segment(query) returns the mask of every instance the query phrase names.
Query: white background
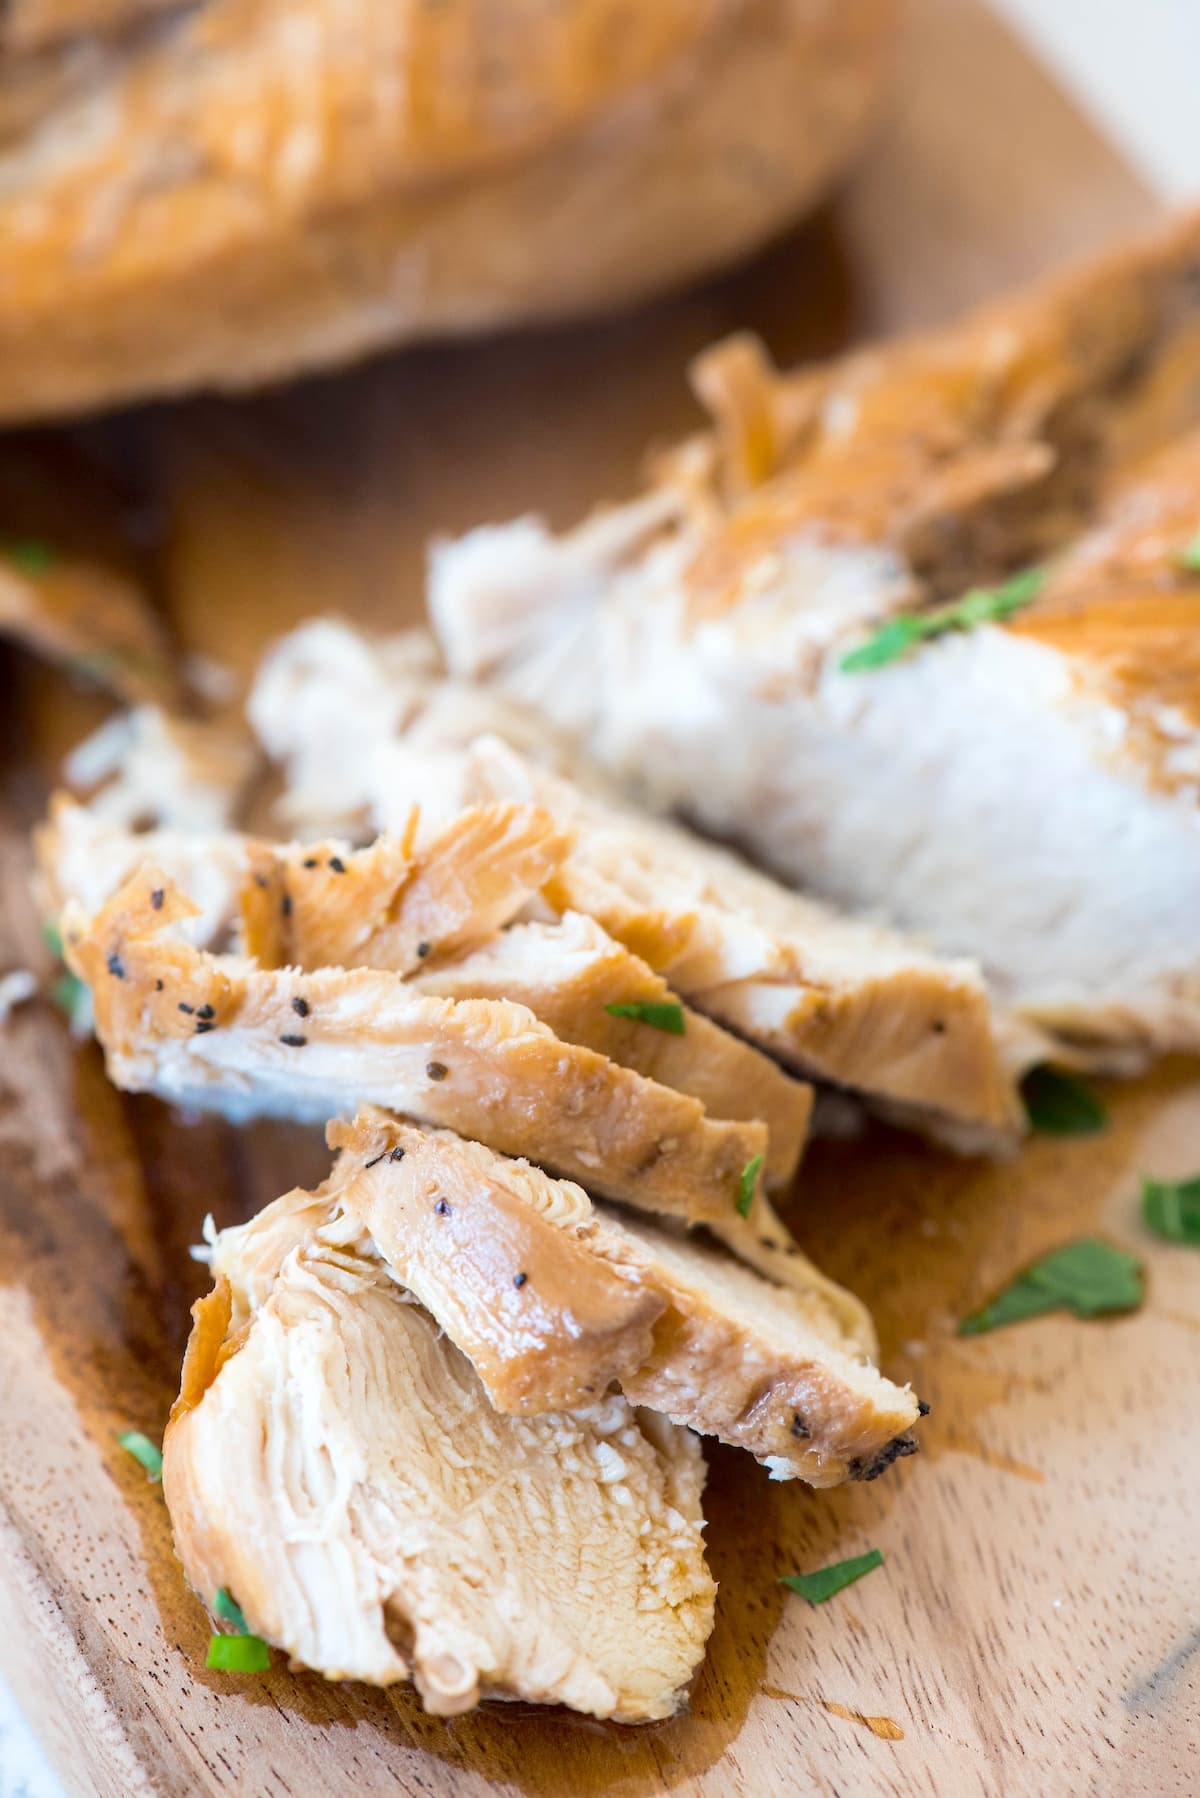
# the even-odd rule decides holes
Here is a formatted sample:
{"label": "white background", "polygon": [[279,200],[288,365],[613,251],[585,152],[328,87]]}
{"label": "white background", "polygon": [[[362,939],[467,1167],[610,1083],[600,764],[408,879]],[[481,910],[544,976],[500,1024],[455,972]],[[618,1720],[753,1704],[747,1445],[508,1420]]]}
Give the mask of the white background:
{"label": "white background", "polygon": [[[1151,185],[1175,201],[1200,195],[1200,0],[990,0],[1024,34]],[[4,1688],[0,1684],[0,1798],[63,1798],[62,1790]]]}

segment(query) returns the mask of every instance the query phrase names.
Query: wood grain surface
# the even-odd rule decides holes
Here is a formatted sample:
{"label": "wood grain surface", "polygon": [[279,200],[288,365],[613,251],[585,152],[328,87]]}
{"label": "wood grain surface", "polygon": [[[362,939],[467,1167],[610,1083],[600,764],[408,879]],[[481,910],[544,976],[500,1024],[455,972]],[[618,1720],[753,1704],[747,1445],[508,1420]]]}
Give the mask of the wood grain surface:
{"label": "wood grain surface", "polygon": [[[73,1047],[56,1012],[40,1001],[19,1011],[0,1035],[0,1660],[73,1794],[309,1798],[394,1794],[841,1794],[1101,1798],[1194,1792],[1198,1780],[1200,1257],[1150,1241],[1136,1219],[1137,1175],[1200,1169],[1200,1072],[1178,1063],[1108,1096],[1112,1126],[1095,1140],[1033,1142],[1019,1161],[996,1167],[956,1162],[892,1134],[812,1150],[790,1211],[805,1246],[875,1308],[888,1369],[931,1401],[922,1454],[873,1485],[824,1494],[772,1483],[747,1457],[715,1448],[707,1503],[711,1560],[721,1586],[716,1630],[686,1718],[632,1731],[522,1706],[492,1706],[450,1722],[426,1718],[408,1690],[384,1694],[275,1668],[260,1680],[206,1672],[207,1619],[181,1586],[160,1496],[113,1441],[121,1427],[161,1433],[201,1272],[186,1254],[207,1211],[228,1224],[326,1165],[317,1136],[275,1125],[237,1131],[111,1091],[94,1048]],[[246,403],[203,402],[7,442],[0,450],[0,525],[126,537],[185,643],[247,670],[271,633],[320,608],[394,624],[415,616],[422,546],[429,534],[537,506],[564,520],[599,493],[627,490],[644,446],[693,418],[681,371],[689,353],[727,327],[755,325],[783,358],[829,351],[867,330],[925,321],[1143,218],[1151,204],[1130,175],[991,19],[968,0],[915,0],[890,119],[853,185],[827,213],[740,275],[631,319],[525,339],[427,351]],[[0,965],[46,965],[26,887],[25,835],[59,754],[102,709],[13,651],[5,653]],[[957,1340],[954,1323],[1037,1252],[1094,1228],[1145,1256],[1149,1299],[1134,1317],[1088,1324],[1052,1317],[979,1339]],[[887,1567],[820,1610],[782,1591],[776,1577],[879,1545]]]}

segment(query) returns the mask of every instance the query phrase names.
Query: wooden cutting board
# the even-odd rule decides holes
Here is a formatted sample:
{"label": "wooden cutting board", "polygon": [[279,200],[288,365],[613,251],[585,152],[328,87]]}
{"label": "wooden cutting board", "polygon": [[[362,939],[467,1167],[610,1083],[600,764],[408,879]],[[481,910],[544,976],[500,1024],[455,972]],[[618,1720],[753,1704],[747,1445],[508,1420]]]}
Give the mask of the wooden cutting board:
{"label": "wooden cutting board", "polygon": [[[272,1125],[239,1132],[110,1091],[94,1048],[73,1049],[57,1014],[38,1002],[0,1032],[0,1660],[73,1794],[319,1798],[388,1794],[716,1794],[1157,1795],[1196,1790],[1200,1564],[1193,1492],[1200,1469],[1200,1258],[1149,1240],[1136,1220],[1137,1175],[1200,1169],[1200,1075],[1179,1063],[1109,1097],[1111,1128],[1091,1141],[1034,1141],[1016,1164],[981,1167],[941,1157],[897,1136],[813,1149],[791,1212],[798,1232],[822,1265],[865,1295],[879,1318],[887,1368],[932,1401],[921,1454],[873,1485],[824,1494],[772,1483],[746,1456],[711,1453],[709,1545],[721,1592],[715,1634],[686,1719],[633,1731],[515,1705],[445,1722],[425,1717],[407,1690],[384,1694],[276,1669],[255,1681],[205,1672],[206,1618],[181,1586],[160,1497],[112,1441],[123,1426],[161,1433],[201,1272],[187,1257],[206,1211],[233,1222],[326,1164],[313,1135]],[[830,351],[862,333],[943,317],[966,301],[1144,219],[1152,205],[1131,175],[997,25],[970,0],[915,0],[890,120],[852,187],[826,214],[743,273],[631,319],[520,340],[424,351],[248,403],[205,402],[9,442],[0,458],[0,502],[35,491],[57,516],[128,526],[185,642],[247,670],[267,636],[304,614],[333,607],[381,624],[415,617],[427,535],[536,506],[565,521],[597,494],[627,491],[645,442],[680,431],[694,416],[681,376],[688,354],[728,327],[754,325],[784,358]],[[99,711],[13,651],[6,657],[0,967],[39,959],[23,843],[57,755]],[[1149,1299],[1132,1318],[1087,1324],[1053,1317],[972,1341],[955,1338],[954,1322],[1038,1251],[1096,1228],[1145,1256]],[[888,1565],[821,1610],[783,1592],[776,1578],[877,1545]]]}

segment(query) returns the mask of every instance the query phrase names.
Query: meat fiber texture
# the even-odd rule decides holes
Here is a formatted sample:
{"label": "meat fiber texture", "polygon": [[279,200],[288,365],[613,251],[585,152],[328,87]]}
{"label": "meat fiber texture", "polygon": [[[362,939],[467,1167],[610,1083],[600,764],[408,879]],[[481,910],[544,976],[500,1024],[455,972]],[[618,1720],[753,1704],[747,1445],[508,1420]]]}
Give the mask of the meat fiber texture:
{"label": "meat fiber texture", "polygon": [[[881,916],[984,969],[1022,1062],[1052,1053],[1071,1061],[1132,1069],[1159,1051],[1200,1048],[1200,577],[1193,543],[1200,518],[1200,215],[931,335],[780,377],[752,342],[737,338],[700,359],[695,384],[716,415],[716,430],[660,458],[651,492],[558,538],[532,517],[436,547],[430,569],[430,613],[451,674],[528,704],[651,806],[679,811],[789,880],[839,905]],[[923,641],[879,667],[843,666],[890,620],[931,610],[1032,567],[1039,573],[1014,613]]]}

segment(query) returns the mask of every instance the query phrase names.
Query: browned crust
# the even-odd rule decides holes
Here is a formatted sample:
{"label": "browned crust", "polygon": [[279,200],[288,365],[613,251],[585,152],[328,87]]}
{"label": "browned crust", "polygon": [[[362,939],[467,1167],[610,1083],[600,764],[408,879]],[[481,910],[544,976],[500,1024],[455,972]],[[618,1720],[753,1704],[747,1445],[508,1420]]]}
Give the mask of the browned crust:
{"label": "browned crust", "polygon": [[[62,921],[67,964],[92,990],[97,1030],[114,1081],[153,1087],[161,1047],[176,1043],[194,1057],[200,1085],[209,1075],[203,1038],[240,1028],[257,1059],[308,1052],[306,1064],[286,1063],[299,1082],[318,1048],[358,1055],[368,1070],[398,1044],[404,1052],[404,1091],[392,1104],[519,1157],[526,1155],[611,1197],[695,1220],[728,1221],[743,1168],[767,1149],[763,1124],[709,1118],[698,1101],[652,1082],[584,1048],[562,1043],[525,1008],[500,1002],[439,1000],[416,993],[391,971],[323,969],[309,974],[266,970],[198,951],[169,931],[196,911],[159,870],[144,867],[89,921],[69,906]],[[347,1094],[340,1110],[380,1095],[369,1088]],[[352,998],[352,1014],[343,1021],[337,1008]],[[296,999],[308,1009],[298,1018]]]}
{"label": "browned crust", "polygon": [[[564,1227],[543,1216],[465,1154],[455,1138],[426,1132],[377,1112],[362,1112],[351,1123],[335,1122],[326,1132],[330,1145],[342,1153],[323,1192],[366,1229],[402,1284],[423,1301],[475,1366],[495,1409],[509,1414],[567,1410],[594,1403],[648,1358],[653,1325],[663,1309],[663,1298],[596,1256],[589,1240],[595,1226]],[[446,1281],[445,1263],[453,1262],[453,1280]]]}
{"label": "browned crust", "polygon": [[737,602],[743,575],[784,534],[808,529],[826,542],[886,542],[897,548],[914,574],[919,598],[948,595],[1055,549],[1077,529],[1100,489],[1108,460],[1158,445],[1195,417],[1194,387],[1200,360],[1200,212],[1183,217],[1143,239],[975,312],[949,329],[862,351],[814,371],[779,377],[738,338],[707,352],[697,367],[697,386],[718,416],[714,469],[724,503],[686,578],[692,615],[699,618]]}
{"label": "browned crust", "polygon": [[[80,24],[113,15],[113,34],[83,59],[47,0],[25,0],[13,32],[29,49],[0,71],[0,119],[10,143],[0,239],[21,246],[0,304],[0,416],[64,410],[131,392],[167,391],[204,381],[243,382],[337,361],[398,337],[611,303],[722,260],[763,238],[811,197],[857,144],[880,83],[895,0],[855,0],[817,11],[794,0],[576,1],[548,8],[538,0],[452,0],[420,7],[361,0],[350,32],[333,0],[214,0],[157,14],[149,0],[77,0]],[[315,47],[297,59],[295,39]]]}
{"label": "browned crust", "polygon": [[465,809],[423,849],[417,852],[410,842],[416,814],[404,836],[381,836],[370,847],[351,854],[343,846],[325,843],[281,850],[267,844],[252,845],[248,856],[249,876],[240,901],[245,948],[263,967],[370,967],[408,973],[431,960],[464,954],[508,923],[556,870],[572,841],[539,806],[502,802]]}

